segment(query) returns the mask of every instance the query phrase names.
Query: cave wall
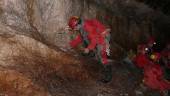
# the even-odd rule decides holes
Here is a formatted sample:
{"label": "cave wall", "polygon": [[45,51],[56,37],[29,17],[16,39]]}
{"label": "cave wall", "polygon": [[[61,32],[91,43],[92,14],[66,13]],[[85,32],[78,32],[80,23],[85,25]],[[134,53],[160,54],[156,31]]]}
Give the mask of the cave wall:
{"label": "cave wall", "polygon": [[[44,0],[1,0],[2,4],[2,8],[3,12],[1,15],[1,22],[6,25],[6,26],[18,31],[17,34],[22,34],[26,35],[43,42],[46,43],[54,44],[55,45],[59,45],[61,44],[57,42],[62,42],[63,40],[64,39],[60,37],[64,37],[66,42],[67,40],[68,39],[61,35],[61,33],[65,33],[63,31],[64,26],[66,26],[66,22],[67,18],[69,12],[74,14],[71,9],[72,3],[71,5],[72,2],[65,0],[48,0],[50,1]],[[63,6],[67,6],[68,7],[63,7]]]}
{"label": "cave wall", "polygon": [[[111,41],[112,53],[111,53],[114,59],[118,58],[119,59],[127,52],[131,49],[135,49],[138,43],[145,42],[147,38],[151,35],[159,36],[164,28],[165,32],[169,32],[167,25],[169,26],[169,21],[168,17],[163,14],[159,13],[155,13],[151,8],[142,3],[135,2],[135,0],[0,0],[0,78],[0,93],[1,93],[13,96],[28,96],[32,95],[37,96],[37,95],[44,96],[51,96],[49,92],[49,86],[52,87],[61,82],[55,82],[65,79],[65,78],[77,80],[86,80],[91,78],[88,72],[89,70],[85,69],[84,63],[89,63],[93,65],[95,62],[91,61],[81,62],[80,57],[75,57],[71,54],[58,50],[58,48],[67,49],[71,48],[68,46],[69,38],[68,31],[65,30],[69,17],[75,15],[80,16],[85,19],[90,18],[96,18],[98,19],[107,26],[111,28],[111,33],[112,39]],[[165,38],[163,34],[162,38]],[[162,22],[162,17],[164,19]]]}
{"label": "cave wall", "polygon": [[97,18],[103,23],[111,28],[112,40],[112,44],[113,52],[111,53],[120,52],[121,55],[124,50],[125,52],[131,49],[135,49],[137,44],[146,41],[150,35],[154,35],[159,36],[160,31],[157,31],[157,26],[154,26],[154,21],[158,19],[153,20],[154,16],[156,19],[155,12],[150,8],[142,3],[136,2],[136,0],[79,0],[0,0],[0,24],[11,30],[17,34],[20,34],[28,36],[42,42],[43,43],[48,45],[55,46],[59,47],[63,49],[70,49],[68,43],[70,39],[67,31],[65,30],[69,17],[75,15],[79,16],[85,19],[90,18]]}
{"label": "cave wall", "polygon": [[97,10],[95,7],[87,5],[85,1],[73,0],[1,0],[1,10],[0,22],[7,27],[17,31],[17,34],[21,34],[29,36],[35,39],[47,44],[51,44],[57,46],[67,48],[68,46],[69,37],[66,30],[63,29],[67,26],[67,20],[68,20],[70,16],[76,15],[80,16],[80,15],[87,18],[91,17],[95,17],[96,11]]}

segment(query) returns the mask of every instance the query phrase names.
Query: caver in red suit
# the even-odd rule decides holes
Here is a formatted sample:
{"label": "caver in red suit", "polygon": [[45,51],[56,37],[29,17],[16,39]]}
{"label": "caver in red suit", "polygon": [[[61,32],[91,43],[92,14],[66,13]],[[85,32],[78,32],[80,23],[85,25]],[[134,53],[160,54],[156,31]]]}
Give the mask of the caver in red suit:
{"label": "caver in red suit", "polygon": [[146,66],[151,62],[148,58],[146,54],[139,54],[135,57],[134,61],[137,67],[141,68],[145,68],[143,67]]}
{"label": "caver in red suit", "polygon": [[133,59],[135,60],[133,60],[137,67],[141,68],[145,68],[143,67],[146,66],[152,61],[149,60],[147,55],[146,52],[145,48],[147,48],[145,44],[140,44],[142,45],[138,45],[138,50],[137,48],[138,52],[135,58]]}
{"label": "caver in red suit", "polygon": [[144,67],[144,84],[151,88],[152,89],[159,90],[160,91],[169,90],[170,88],[170,82],[166,81],[163,77],[163,71],[160,66],[161,65],[155,64],[149,64],[148,66]]}
{"label": "caver in red suit", "polygon": [[170,89],[170,83],[163,78],[164,74],[163,76],[163,71],[160,65],[158,64],[157,63],[157,62],[160,58],[160,54],[158,53],[153,53],[153,55],[151,55],[151,59],[154,61],[152,61],[146,56],[144,48],[145,50],[146,46],[144,45],[139,45],[138,48],[139,53],[138,54],[134,60],[136,65],[140,68],[143,69],[144,75],[144,84],[150,88],[153,89],[159,90],[161,91]]}
{"label": "caver in red suit", "polygon": [[155,89],[160,91],[169,90],[170,88],[170,82],[168,82],[168,81],[164,79],[164,75],[163,70],[159,64],[158,63],[158,62],[161,57],[160,53],[154,52],[151,56],[151,58],[153,61],[146,65],[143,70],[144,70],[144,84],[151,88],[151,89]]}
{"label": "caver in red suit", "polygon": [[84,52],[86,53],[90,53],[87,51],[91,50],[95,51],[95,54],[97,58],[103,65],[104,73],[103,71],[104,76],[102,80],[100,80],[104,83],[106,83],[112,80],[112,68],[110,64],[108,64],[108,60],[107,55],[109,55],[109,46],[110,36],[109,29],[108,29],[101,23],[97,20],[95,19],[87,20],[83,20],[83,21],[79,18],[74,16],[72,17],[71,17],[68,24],[71,29],[74,30],[78,30],[81,32],[71,41],[70,42],[71,47],[76,47],[78,44],[86,42],[87,44],[88,45],[84,48]]}
{"label": "caver in red suit", "polygon": [[[106,27],[97,20],[95,19],[91,19],[93,20],[84,20],[81,25],[81,29],[79,29],[84,31],[82,32],[86,32],[86,36],[82,36],[82,34],[77,35],[70,43],[71,47],[75,47],[79,44],[82,43],[85,38],[88,39],[89,43],[87,47],[87,49],[92,50],[97,50],[97,55],[99,60],[100,58],[101,63],[104,64],[108,64],[107,55],[106,51],[108,43],[106,40],[106,36],[108,33],[106,31]],[[70,20],[69,25],[70,27],[74,28],[76,25],[77,24],[72,22],[74,22],[74,20]]]}

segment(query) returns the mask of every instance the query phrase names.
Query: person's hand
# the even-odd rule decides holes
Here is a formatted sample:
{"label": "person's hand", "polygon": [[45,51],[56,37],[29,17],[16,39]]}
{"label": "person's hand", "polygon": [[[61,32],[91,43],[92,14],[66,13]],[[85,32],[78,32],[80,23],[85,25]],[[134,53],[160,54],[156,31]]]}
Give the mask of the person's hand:
{"label": "person's hand", "polygon": [[73,31],[69,26],[66,26],[65,29],[65,31],[67,31],[69,35],[72,34],[73,34],[74,29]]}
{"label": "person's hand", "polygon": [[111,32],[111,29],[109,28],[106,29],[107,32]]}
{"label": "person's hand", "polygon": [[87,48],[85,48],[84,51],[84,53],[88,54],[89,53],[89,49]]}
{"label": "person's hand", "polygon": [[110,33],[111,29],[109,28],[106,29],[106,30],[102,32],[103,37],[104,36],[109,33]]}
{"label": "person's hand", "polygon": [[64,29],[66,30],[70,30],[71,28],[68,26],[67,25]]}

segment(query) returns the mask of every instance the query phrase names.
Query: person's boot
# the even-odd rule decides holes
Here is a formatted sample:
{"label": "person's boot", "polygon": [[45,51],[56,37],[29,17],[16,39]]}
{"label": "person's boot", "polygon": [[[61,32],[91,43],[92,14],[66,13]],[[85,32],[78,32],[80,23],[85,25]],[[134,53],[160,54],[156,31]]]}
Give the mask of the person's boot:
{"label": "person's boot", "polygon": [[103,83],[107,83],[111,81],[112,79],[112,66],[109,64],[105,65],[104,64],[104,68],[103,75],[104,75],[102,80],[100,81]]}
{"label": "person's boot", "polygon": [[160,94],[162,96],[169,96],[168,91],[169,90],[163,90],[165,91],[161,91]]}
{"label": "person's boot", "polygon": [[91,49],[88,55],[90,57],[95,57],[95,52],[92,50]]}
{"label": "person's boot", "polygon": [[82,52],[81,54],[82,56],[91,57],[95,57],[95,52],[91,50],[90,49],[89,53],[86,53]]}

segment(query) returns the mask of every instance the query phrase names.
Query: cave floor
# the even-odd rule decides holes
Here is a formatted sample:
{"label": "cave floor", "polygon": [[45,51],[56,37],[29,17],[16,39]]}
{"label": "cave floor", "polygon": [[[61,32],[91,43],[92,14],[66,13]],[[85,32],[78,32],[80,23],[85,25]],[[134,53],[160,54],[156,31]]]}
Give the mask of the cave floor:
{"label": "cave floor", "polygon": [[[88,71],[91,78],[90,78],[86,80],[73,80],[66,78],[55,77],[53,78],[58,80],[56,80],[48,86],[48,89],[52,95],[57,96],[160,96],[160,95],[157,91],[151,90],[150,90],[145,86],[142,83],[142,72],[138,70],[140,69],[130,67],[128,64],[117,62],[112,62],[113,72],[113,78],[111,82],[107,83],[103,83],[99,81],[101,76],[100,72],[101,66],[99,65],[90,63],[88,64],[83,65]],[[85,61],[88,62],[88,61],[87,57]]]}

